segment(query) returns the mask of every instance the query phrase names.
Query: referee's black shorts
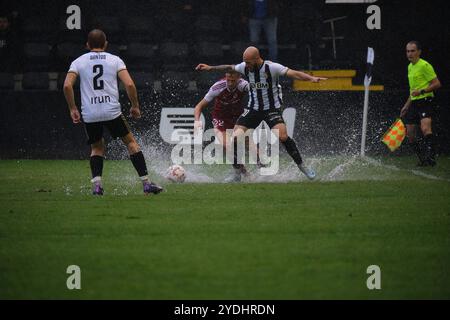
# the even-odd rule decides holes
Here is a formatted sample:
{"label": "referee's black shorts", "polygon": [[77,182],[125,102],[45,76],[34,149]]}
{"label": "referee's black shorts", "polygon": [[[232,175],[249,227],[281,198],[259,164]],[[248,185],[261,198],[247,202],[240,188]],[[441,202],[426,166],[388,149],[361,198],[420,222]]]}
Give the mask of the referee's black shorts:
{"label": "referee's black shorts", "polygon": [[236,125],[243,126],[249,129],[254,129],[259,126],[262,121],[265,121],[270,128],[274,127],[276,125],[281,123],[285,123],[282,115],[281,108],[277,109],[262,110],[260,111],[246,108],[237,120]]}
{"label": "referee's black shorts", "polygon": [[434,98],[430,97],[420,99],[411,101],[411,105],[403,119],[402,119],[405,124],[413,124],[415,125],[420,124],[420,121],[425,118],[433,118],[435,115],[435,111],[436,107]]}
{"label": "referee's black shorts", "polygon": [[84,123],[86,132],[88,139],[87,144],[91,145],[97,142],[103,138],[103,128],[106,127],[110,133],[113,138],[122,137],[126,136],[130,131],[130,127],[123,114],[112,120],[99,122],[88,123]]}

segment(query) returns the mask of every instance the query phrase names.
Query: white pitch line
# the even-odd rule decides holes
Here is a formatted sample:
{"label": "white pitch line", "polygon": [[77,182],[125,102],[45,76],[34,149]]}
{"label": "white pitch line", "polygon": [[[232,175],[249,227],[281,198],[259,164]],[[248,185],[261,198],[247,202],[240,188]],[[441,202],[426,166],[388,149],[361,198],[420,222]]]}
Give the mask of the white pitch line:
{"label": "white pitch line", "polygon": [[436,180],[450,182],[450,179],[448,179],[429,174],[417,170],[411,169],[412,170],[398,168],[394,165],[385,165],[378,161],[369,157],[364,157],[364,161],[365,160],[369,163],[374,165],[379,166],[395,171],[402,171],[411,173],[414,175],[426,178],[433,180]]}
{"label": "white pitch line", "polygon": [[450,179],[447,179],[440,177],[425,173],[422,172],[417,170],[411,170],[409,171],[415,175],[424,177],[430,179],[434,180],[438,180],[450,182]]}

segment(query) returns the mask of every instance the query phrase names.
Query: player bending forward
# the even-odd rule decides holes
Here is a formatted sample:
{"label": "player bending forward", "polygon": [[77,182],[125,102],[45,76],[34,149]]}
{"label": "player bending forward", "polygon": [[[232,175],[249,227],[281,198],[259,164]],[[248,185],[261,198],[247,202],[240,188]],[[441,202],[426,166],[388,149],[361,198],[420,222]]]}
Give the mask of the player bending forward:
{"label": "player bending forward", "polygon": [[73,86],[78,75],[80,77],[81,97],[81,107],[83,120],[88,138],[88,142],[91,146],[90,164],[92,176],[93,190],[93,195],[103,195],[102,176],[105,147],[103,132],[105,126],[114,138],[120,137],[128,149],[131,161],[143,184],[143,190],[145,194],[159,194],[164,189],[149,181],[145,159],[134,137],[124,116],[121,112],[117,82],[117,75],[124,84],[131,103],[130,113],[133,118],[140,118],[140,110],[137,95],[137,91],[133,81],[130,76],[123,61],[117,56],[105,52],[107,45],[106,36],[103,31],[96,29],[89,32],[87,46],[90,51],[73,61],[67,74],[64,84],[64,94],[69,107],[72,120],[76,124],[81,122],[80,114],[75,103]]}

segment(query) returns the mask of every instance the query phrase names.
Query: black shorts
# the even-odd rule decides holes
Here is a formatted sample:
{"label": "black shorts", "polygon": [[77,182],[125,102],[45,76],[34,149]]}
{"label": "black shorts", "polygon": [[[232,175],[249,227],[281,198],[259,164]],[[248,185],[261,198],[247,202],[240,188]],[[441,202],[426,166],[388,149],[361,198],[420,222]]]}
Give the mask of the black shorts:
{"label": "black shorts", "polygon": [[103,127],[107,128],[113,138],[122,137],[126,136],[130,131],[129,125],[124,116],[121,115],[116,118],[112,120],[106,121],[89,123],[85,123],[85,127],[86,133],[88,137],[88,141],[87,142],[89,145],[97,142],[103,138]]}
{"label": "black shorts", "polygon": [[268,125],[271,128],[280,123],[285,123],[282,114],[281,109],[275,109],[269,110],[259,111],[252,109],[247,109],[247,107],[237,120],[236,125],[244,126],[249,129],[254,129],[260,125],[261,121],[265,121]]}
{"label": "black shorts", "polygon": [[405,124],[420,124],[420,121],[425,118],[433,118],[435,114],[435,102],[433,98],[424,98],[417,100],[412,100],[411,105],[403,119],[402,119]]}

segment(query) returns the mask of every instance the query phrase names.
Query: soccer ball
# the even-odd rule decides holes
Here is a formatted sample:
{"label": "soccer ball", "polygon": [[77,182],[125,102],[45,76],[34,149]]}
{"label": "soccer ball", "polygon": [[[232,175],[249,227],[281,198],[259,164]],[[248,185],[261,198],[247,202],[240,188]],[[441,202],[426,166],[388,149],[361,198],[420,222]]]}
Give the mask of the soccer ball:
{"label": "soccer ball", "polygon": [[184,182],[186,177],[186,173],[184,168],[182,166],[178,165],[172,165],[167,169],[166,176],[167,179],[173,182],[180,183]]}

